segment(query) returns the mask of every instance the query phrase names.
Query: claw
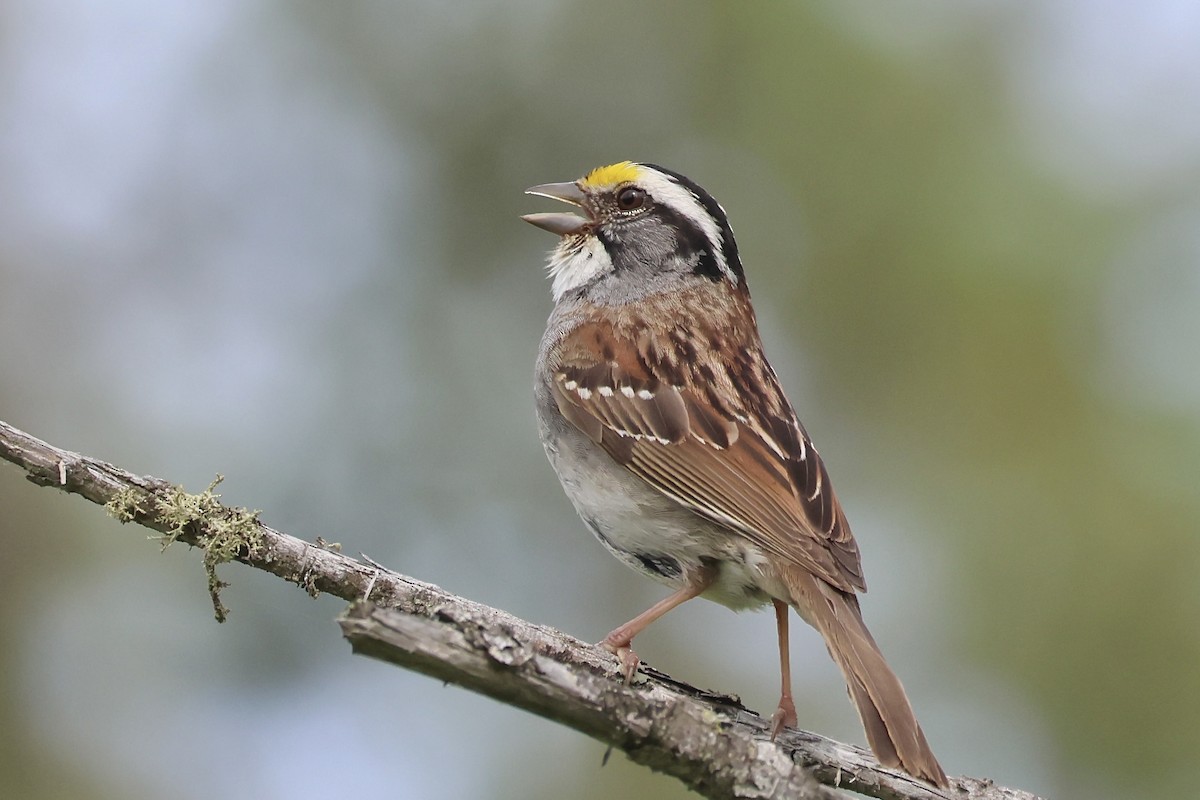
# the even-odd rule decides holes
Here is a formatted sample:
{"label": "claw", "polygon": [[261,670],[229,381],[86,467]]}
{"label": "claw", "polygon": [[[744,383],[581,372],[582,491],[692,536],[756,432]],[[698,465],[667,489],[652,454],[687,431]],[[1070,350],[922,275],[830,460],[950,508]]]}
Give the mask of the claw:
{"label": "claw", "polygon": [[[616,656],[621,666],[627,685],[632,683],[633,677],[641,660],[632,649],[631,644],[635,637],[650,624],[672,609],[692,598],[699,596],[711,586],[715,578],[715,569],[705,567],[692,575],[686,584],[633,619],[610,632],[600,644]],[[533,193],[564,199],[557,194],[550,193],[546,186],[534,188]],[[555,192],[559,191],[560,187],[552,186]]]}
{"label": "claw", "polygon": [[771,718],[770,738],[773,742],[785,727],[795,727],[797,723],[797,715],[792,698],[788,694],[781,697],[779,705]]}
{"label": "claw", "polygon": [[620,665],[625,684],[630,685],[640,663],[640,658],[628,644],[622,644],[606,639],[599,645],[615,655]]}

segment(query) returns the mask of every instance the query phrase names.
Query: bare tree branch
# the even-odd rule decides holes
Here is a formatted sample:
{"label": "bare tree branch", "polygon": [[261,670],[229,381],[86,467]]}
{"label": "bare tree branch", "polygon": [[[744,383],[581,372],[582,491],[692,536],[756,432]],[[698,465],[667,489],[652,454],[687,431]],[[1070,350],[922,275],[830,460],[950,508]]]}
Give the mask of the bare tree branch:
{"label": "bare tree branch", "polygon": [[60,488],[106,506],[114,516],[163,532],[166,544],[177,540],[202,548],[216,615],[223,620],[216,567],[232,559],[295,583],[314,595],[325,592],[354,603],[341,617],[342,630],[355,651],[459,685],[564,724],[625,752],[632,760],[677,778],[704,797],[824,800],[845,796],[833,786],[884,800],[1039,800],[1034,795],[970,778],[955,778],[953,794],[944,794],[900,772],[881,767],[865,750],[803,731],[786,731],[774,744],[767,739],[767,722],[733,697],[697,689],[644,665],[634,686],[624,686],[615,659],[603,649],[375,565],[355,560],[320,542],[312,545],[263,525],[254,513],[221,505],[211,489],[192,495],[158,478],[135,475],[107,463],[54,447],[0,421],[0,457],[21,467],[32,483]]}

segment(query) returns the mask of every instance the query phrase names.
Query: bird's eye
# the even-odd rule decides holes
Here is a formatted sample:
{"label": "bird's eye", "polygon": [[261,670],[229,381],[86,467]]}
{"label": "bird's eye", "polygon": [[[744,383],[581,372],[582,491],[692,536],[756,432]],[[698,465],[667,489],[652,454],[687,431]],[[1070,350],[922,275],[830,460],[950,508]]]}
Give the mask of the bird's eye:
{"label": "bird's eye", "polygon": [[636,187],[630,186],[619,191],[616,198],[618,209],[625,211],[631,211],[640,208],[645,204],[646,194],[644,190]]}

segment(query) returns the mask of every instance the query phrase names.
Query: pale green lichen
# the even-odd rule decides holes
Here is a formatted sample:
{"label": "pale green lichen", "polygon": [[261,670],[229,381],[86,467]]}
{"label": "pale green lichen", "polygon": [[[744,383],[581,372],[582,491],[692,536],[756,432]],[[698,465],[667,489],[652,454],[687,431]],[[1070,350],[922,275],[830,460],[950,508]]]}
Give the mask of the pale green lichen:
{"label": "pale green lichen", "polygon": [[106,503],[105,508],[110,515],[122,523],[127,523],[146,513],[145,509],[141,504],[145,498],[145,494],[131,488],[125,488],[120,490]]}
{"label": "pale green lichen", "polygon": [[215,616],[218,622],[224,622],[229,611],[220,600],[220,591],[229,585],[217,578],[216,567],[240,556],[244,557],[262,547],[263,532],[258,520],[260,511],[226,507],[219,502],[220,495],[214,491],[224,478],[219,474],[202,493],[191,494],[179,486],[173,486],[158,502],[158,518],[168,529],[159,537],[164,550],[183,535],[189,535],[204,552],[203,562]]}

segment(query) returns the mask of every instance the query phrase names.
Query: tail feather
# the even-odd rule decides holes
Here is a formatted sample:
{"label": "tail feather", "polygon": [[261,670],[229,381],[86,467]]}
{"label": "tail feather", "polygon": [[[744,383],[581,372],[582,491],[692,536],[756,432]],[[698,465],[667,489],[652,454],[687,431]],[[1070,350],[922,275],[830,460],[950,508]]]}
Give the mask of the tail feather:
{"label": "tail feather", "polygon": [[900,768],[912,775],[938,786],[948,786],[948,780],[927,742],[898,678],[888,665],[862,619],[855,594],[841,591],[801,567],[787,569],[784,576],[795,606],[801,615],[822,634],[831,655],[843,673],[851,697],[859,713],[870,747],[882,765]]}

